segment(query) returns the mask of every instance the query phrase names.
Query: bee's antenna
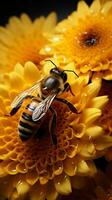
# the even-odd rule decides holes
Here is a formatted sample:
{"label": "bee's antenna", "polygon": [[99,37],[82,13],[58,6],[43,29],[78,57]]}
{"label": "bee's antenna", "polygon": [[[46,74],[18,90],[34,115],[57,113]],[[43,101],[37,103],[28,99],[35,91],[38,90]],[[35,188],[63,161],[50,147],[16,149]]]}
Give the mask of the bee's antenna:
{"label": "bee's antenna", "polygon": [[63,70],[66,71],[74,73],[77,77],[80,77],[74,72],[76,71],[70,70]]}
{"label": "bee's antenna", "polygon": [[[70,70],[63,70],[63,72],[66,71],[74,73],[78,78],[79,76],[74,72],[76,71]],[[56,68],[57,68],[56,64],[51,60],[46,60],[44,61],[48,61],[52,63],[55,67]]]}
{"label": "bee's antenna", "polygon": [[44,61],[48,61],[52,63],[55,67],[56,68],[57,68],[56,64],[51,60],[46,60]]}

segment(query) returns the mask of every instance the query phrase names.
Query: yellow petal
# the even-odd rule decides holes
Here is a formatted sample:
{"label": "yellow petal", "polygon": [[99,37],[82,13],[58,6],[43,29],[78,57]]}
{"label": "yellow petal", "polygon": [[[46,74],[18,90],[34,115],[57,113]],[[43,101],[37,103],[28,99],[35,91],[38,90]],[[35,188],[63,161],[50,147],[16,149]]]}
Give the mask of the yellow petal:
{"label": "yellow petal", "polygon": [[71,193],[72,189],[71,190],[71,185],[69,176],[65,175],[61,175],[57,177],[54,179],[54,181],[55,187],[57,192],[61,194],[66,195],[70,193]]}
{"label": "yellow petal", "polygon": [[70,125],[71,128],[72,126],[73,133],[75,137],[80,138],[85,134],[86,127],[85,124],[81,123],[77,124],[76,123],[74,120]]}
{"label": "yellow petal", "polygon": [[48,16],[45,21],[43,29],[43,32],[47,32],[45,31],[49,32],[54,30],[53,29],[55,26],[57,21],[57,17],[56,13],[53,12],[49,15]]}
{"label": "yellow petal", "polygon": [[106,70],[103,74],[103,78],[106,80],[112,80],[112,71],[107,70],[107,72]]}
{"label": "yellow petal", "polygon": [[17,90],[21,89],[21,85],[23,85],[24,81],[22,76],[21,76],[17,73],[16,72],[12,72],[12,74],[11,72],[9,76],[10,78],[10,87],[13,89],[17,89]]}
{"label": "yellow petal", "polygon": [[8,98],[9,97],[8,92],[8,87],[7,87],[4,85],[0,85],[0,96],[3,97]]}
{"label": "yellow petal", "polygon": [[15,70],[13,70],[21,76],[25,75],[24,74],[24,70],[23,66],[19,63],[18,62],[15,66]]}
{"label": "yellow petal", "polygon": [[[41,29],[43,26],[45,22],[45,17],[42,16],[38,18],[37,18],[34,20],[35,34],[36,32],[38,33],[41,33],[42,32],[42,29]],[[37,32],[38,31],[38,32]]]}
{"label": "yellow petal", "polygon": [[75,158],[70,159],[72,158],[67,158],[64,162],[64,170],[66,174],[70,176],[74,176],[76,174],[77,166],[76,158],[74,157]]}
{"label": "yellow petal", "polygon": [[49,174],[47,170],[44,170],[41,174],[39,178],[39,180],[41,185],[45,185],[48,181],[49,177]]}
{"label": "yellow petal", "polygon": [[95,145],[96,149],[100,151],[108,148],[108,147],[112,147],[112,136],[101,136],[103,137],[99,138],[93,142],[95,142]]}
{"label": "yellow petal", "polygon": [[89,8],[87,4],[85,3],[87,2],[81,1],[78,3],[78,8],[77,8],[79,16],[79,17],[83,17],[88,14],[89,14]]}
{"label": "yellow petal", "polygon": [[98,0],[94,0],[91,6],[90,7],[91,12],[92,12],[96,13],[100,11],[101,9],[100,1]]}
{"label": "yellow petal", "polygon": [[[0,97],[0,106],[1,106],[0,110],[4,112],[6,112],[6,110],[5,105],[6,105],[4,101],[4,98]],[[0,116],[1,116],[1,115],[0,114]]]}
{"label": "yellow petal", "polygon": [[12,161],[12,162],[9,163],[5,168],[5,169],[8,173],[9,174],[13,175],[16,174],[17,174],[17,172],[16,167],[17,163]]}
{"label": "yellow petal", "polygon": [[101,85],[99,81],[95,81],[93,82],[87,85],[89,86],[86,87],[86,91],[90,98],[91,95],[91,99],[92,98],[97,96],[99,91],[101,87]]}
{"label": "yellow petal", "polygon": [[39,80],[41,76],[40,73],[40,72],[36,66],[36,64],[35,66],[32,62],[28,62],[26,63],[25,64],[24,69],[24,73],[25,81],[28,81],[30,83],[34,83],[34,82]]}
{"label": "yellow petal", "polygon": [[97,172],[97,169],[94,162],[92,161],[87,161],[88,166],[90,170],[89,175],[90,176],[94,177]]}
{"label": "yellow petal", "polygon": [[[0,27],[0,37],[1,45],[3,42],[6,46],[4,47],[10,46],[13,41],[14,43],[14,38],[8,29],[6,29],[2,27]],[[7,51],[7,50],[6,49],[6,51]]]}
{"label": "yellow petal", "polygon": [[87,162],[83,160],[78,163],[78,167],[77,170],[78,174],[83,175],[87,175],[92,176],[96,174],[97,170],[95,165],[94,162],[90,161],[87,161]]}
{"label": "yellow petal", "polygon": [[96,152],[95,149],[95,148],[94,144],[90,143],[88,144],[83,144],[83,145],[80,151],[80,155],[86,158],[86,159],[89,158],[87,159],[91,158],[91,160],[93,156],[94,157]]}
{"label": "yellow petal", "polygon": [[53,182],[50,182],[47,188],[47,192],[46,197],[47,200],[56,200],[58,196],[58,193],[55,188]]}
{"label": "yellow petal", "polygon": [[16,186],[17,191],[19,195],[23,195],[28,192],[30,188],[29,184],[23,181],[20,181]]}
{"label": "yellow petal", "polygon": [[82,175],[86,174],[89,174],[90,171],[86,161],[82,160],[78,163],[77,168],[77,173],[80,174],[84,174]]}
{"label": "yellow petal", "polygon": [[27,184],[28,182],[30,185],[34,185],[38,180],[39,178],[37,172],[35,170],[31,170],[33,171],[27,172],[26,177]]}
{"label": "yellow petal", "polygon": [[106,14],[108,13],[111,8],[112,10],[112,1],[109,1],[105,2],[105,3],[102,9],[101,8],[101,13]]}
{"label": "yellow petal", "polygon": [[59,162],[56,162],[53,168],[54,174],[57,175],[61,174],[63,170],[63,163],[61,161],[57,161]]}
{"label": "yellow petal", "polygon": [[27,25],[28,26],[32,25],[32,22],[29,16],[25,14],[22,14],[21,16],[21,20],[25,26]]}
{"label": "yellow petal", "polygon": [[85,109],[82,115],[82,120],[85,124],[89,125],[93,123],[97,118],[101,116],[101,110],[96,108],[88,108],[86,109]]}
{"label": "yellow petal", "polygon": [[22,173],[26,173],[28,170],[25,165],[25,163],[20,163],[18,164],[17,164],[16,168],[17,172]]}
{"label": "yellow petal", "polygon": [[107,96],[101,96],[93,98],[91,102],[91,106],[95,108],[102,109],[108,101],[109,100]]}
{"label": "yellow petal", "polygon": [[17,192],[17,190],[13,190],[12,195],[11,193],[11,198],[12,200],[16,200],[16,199],[20,200],[19,195]]}
{"label": "yellow petal", "polygon": [[8,163],[9,165],[9,161],[3,161],[5,162],[1,162],[0,167],[0,177],[3,177],[7,175],[7,173],[4,168]]}
{"label": "yellow petal", "polygon": [[32,189],[30,192],[30,199],[33,200],[45,200],[46,192],[46,186],[41,186],[40,184],[36,184]]}
{"label": "yellow petal", "polygon": [[85,134],[92,138],[94,138],[98,137],[103,134],[103,128],[99,126],[93,126],[88,128],[87,127]]}
{"label": "yellow petal", "polygon": [[[54,67],[49,61],[44,61],[45,65],[44,63],[43,72],[44,74],[49,75],[50,70]],[[56,64],[56,63],[55,62],[55,64]]]}
{"label": "yellow petal", "polygon": [[16,33],[16,35],[20,34],[19,35],[23,36],[24,34],[25,27],[23,26],[19,18],[15,17],[11,17],[9,20],[9,24],[7,26],[12,33],[14,33],[14,36]]}
{"label": "yellow petal", "polygon": [[66,151],[67,151],[67,154],[69,158],[72,158],[77,154],[78,144],[72,144],[70,145],[69,145]]}

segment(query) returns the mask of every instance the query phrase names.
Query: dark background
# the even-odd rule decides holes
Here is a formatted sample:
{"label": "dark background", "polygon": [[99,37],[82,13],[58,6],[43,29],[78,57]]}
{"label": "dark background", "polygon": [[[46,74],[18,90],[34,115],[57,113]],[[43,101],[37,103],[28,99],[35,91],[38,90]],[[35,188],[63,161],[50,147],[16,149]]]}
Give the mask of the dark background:
{"label": "dark background", "polygon": [[[5,25],[8,21],[9,17],[12,16],[17,15],[15,16],[20,16],[20,14],[24,12],[30,15],[33,19],[38,16],[42,15],[46,15],[45,16],[51,12],[52,11],[53,11],[57,12],[59,20],[71,13],[75,8],[76,10],[78,0],[1,0],[0,3],[0,25]],[[89,4],[93,1],[91,0],[87,0],[85,1]]]}

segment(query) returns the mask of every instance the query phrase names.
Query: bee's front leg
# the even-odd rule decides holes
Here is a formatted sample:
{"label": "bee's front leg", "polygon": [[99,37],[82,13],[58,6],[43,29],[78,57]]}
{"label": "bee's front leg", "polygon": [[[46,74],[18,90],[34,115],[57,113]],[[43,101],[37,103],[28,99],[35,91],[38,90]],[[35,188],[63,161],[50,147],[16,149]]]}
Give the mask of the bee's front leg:
{"label": "bee's front leg", "polygon": [[67,83],[65,83],[64,87],[64,91],[70,91],[70,92],[74,97],[75,95],[72,91],[72,90],[70,85],[67,81]]}
{"label": "bee's front leg", "polygon": [[75,113],[79,114],[77,110],[73,104],[67,100],[65,99],[57,98],[56,96],[55,100],[60,102],[66,104],[73,113]]}

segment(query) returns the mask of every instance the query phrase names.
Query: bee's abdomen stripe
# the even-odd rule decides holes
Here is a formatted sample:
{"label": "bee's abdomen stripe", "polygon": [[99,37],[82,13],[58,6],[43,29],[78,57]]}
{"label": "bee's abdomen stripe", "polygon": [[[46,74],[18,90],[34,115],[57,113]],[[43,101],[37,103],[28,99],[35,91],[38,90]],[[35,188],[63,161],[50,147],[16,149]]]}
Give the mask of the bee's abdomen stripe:
{"label": "bee's abdomen stripe", "polygon": [[32,121],[32,115],[29,114],[25,112],[22,113],[22,118],[28,121]]}
{"label": "bee's abdomen stripe", "polygon": [[26,133],[20,132],[19,131],[19,135],[23,142],[24,141],[26,140],[29,139],[29,135],[24,134]]}
{"label": "bee's abdomen stripe", "polygon": [[25,135],[29,135],[28,136],[32,135],[32,130],[30,130],[27,128],[25,128],[20,125],[18,127],[19,132]]}
{"label": "bee's abdomen stripe", "polygon": [[19,125],[25,128],[30,129],[32,130],[34,127],[33,123],[32,126],[28,123],[26,123],[22,121],[21,120],[19,124],[21,124]]}
{"label": "bee's abdomen stripe", "polygon": [[32,104],[28,104],[26,108],[27,109],[30,111],[34,111],[35,107],[33,106],[30,105]]}
{"label": "bee's abdomen stripe", "polygon": [[33,121],[32,119],[32,115],[28,113],[24,112],[22,114],[22,118],[28,122],[31,122],[33,124],[31,125],[36,124],[40,123],[40,119],[39,121]]}

